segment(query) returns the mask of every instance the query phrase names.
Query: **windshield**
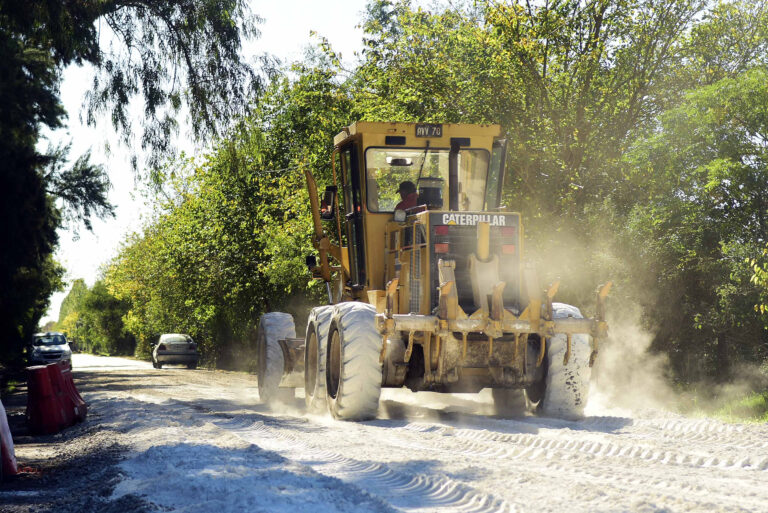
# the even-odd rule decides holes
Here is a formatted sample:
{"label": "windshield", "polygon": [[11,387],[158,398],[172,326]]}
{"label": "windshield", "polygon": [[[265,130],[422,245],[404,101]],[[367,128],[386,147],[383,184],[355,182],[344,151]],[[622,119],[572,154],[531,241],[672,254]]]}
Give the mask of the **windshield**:
{"label": "windshield", "polygon": [[191,342],[191,338],[183,335],[172,335],[170,336],[164,336],[161,340],[161,342],[166,343],[170,343]]}
{"label": "windshield", "polygon": [[33,340],[33,345],[60,345],[66,343],[66,340],[64,336],[60,334],[49,334],[47,335],[36,336]]}
{"label": "windshield", "polygon": [[[412,188],[406,185],[404,194],[400,195],[401,184],[408,182],[414,185],[418,199],[415,204],[421,205],[426,204],[434,208],[448,209],[448,199],[449,149],[401,148],[369,148],[366,152],[367,200],[369,212],[392,212]],[[458,203],[460,211],[485,211],[486,200],[485,195],[488,172],[489,154],[486,150],[464,149],[458,153]]]}

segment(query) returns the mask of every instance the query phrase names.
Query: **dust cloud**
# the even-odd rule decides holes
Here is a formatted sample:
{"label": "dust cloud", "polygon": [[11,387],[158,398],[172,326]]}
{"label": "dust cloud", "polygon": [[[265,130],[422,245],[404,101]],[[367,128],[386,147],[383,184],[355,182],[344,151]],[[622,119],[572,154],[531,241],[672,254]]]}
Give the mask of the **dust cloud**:
{"label": "dust cloud", "polygon": [[589,415],[631,415],[650,410],[678,410],[678,394],[673,386],[666,355],[650,351],[655,334],[643,325],[641,303],[651,302],[655,291],[650,288],[638,288],[637,283],[649,283],[648,269],[634,267],[622,256],[627,253],[616,246],[617,241],[604,234],[611,233],[610,219],[606,217],[590,237],[584,237],[582,231],[565,220],[555,223],[555,236],[530,246],[526,260],[535,263],[542,288],[558,279],[561,285],[555,301],[571,304],[579,308],[585,317],[593,317],[595,310],[595,291],[600,284],[612,281],[614,286],[607,300],[609,338],[601,342],[598,354],[592,373],[588,403],[585,413]]}
{"label": "dust cloud", "polygon": [[653,353],[649,351],[654,336],[641,326],[639,308],[626,308],[609,315],[609,337],[599,348],[599,353],[593,369],[592,378],[587,414],[593,415],[617,413],[623,410],[627,413],[636,413],[655,409],[672,410],[676,409],[676,395],[668,378],[668,361],[665,355]]}

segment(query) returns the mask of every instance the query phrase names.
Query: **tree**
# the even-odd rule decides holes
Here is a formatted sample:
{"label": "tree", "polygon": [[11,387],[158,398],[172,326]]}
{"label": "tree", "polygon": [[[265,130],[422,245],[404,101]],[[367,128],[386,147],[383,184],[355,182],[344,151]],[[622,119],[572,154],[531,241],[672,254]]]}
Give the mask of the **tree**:
{"label": "tree", "polygon": [[[95,70],[91,92],[87,96],[87,121],[92,125],[100,113],[107,113],[115,126],[129,142],[133,129],[126,109],[136,95],[143,99],[146,120],[142,125],[141,147],[156,150],[156,158],[166,151],[182,105],[188,106],[195,135],[201,137],[217,131],[235,114],[242,111],[260,85],[259,79],[239,55],[242,39],[257,36],[256,24],[259,20],[251,14],[244,0],[115,0],[63,3],[53,0],[4,0],[1,23],[8,32],[24,38],[25,44],[46,54],[54,66],[90,64]],[[100,34],[107,27],[111,33]]]}
{"label": "tree", "polygon": [[76,341],[77,346],[81,351],[85,351],[115,355],[133,354],[135,347],[135,339],[125,331],[123,319],[128,310],[128,305],[110,294],[104,282],[99,279],[90,290],[82,279],[76,279],[69,293],[62,302],[59,319],[54,328],[65,333],[71,340]]}
{"label": "tree", "polygon": [[[102,168],[89,163],[88,154],[76,159],[70,169],[66,169],[67,146],[39,152],[40,127],[61,128],[65,113],[59,101],[59,73],[67,64],[90,65],[95,69],[93,87],[87,98],[87,121],[92,124],[105,112],[128,143],[134,133],[126,112],[131,99],[142,96],[146,120],[142,125],[141,146],[149,150],[155,162],[168,150],[178,113],[187,106],[196,136],[203,137],[227,125],[231,113],[244,110],[260,81],[238,55],[242,39],[256,34],[253,18],[242,0],[127,1],[123,0],[64,2],[53,0],[4,0],[0,8],[0,59],[4,64],[0,77],[0,158],[3,162],[0,183],[3,199],[0,213],[6,221],[0,229],[0,241],[5,249],[0,269],[0,336],[6,345],[0,359],[20,364],[21,345],[45,310],[48,293],[60,286],[61,270],[49,259],[57,243],[56,229],[62,221],[83,222],[89,228],[91,216],[111,216],[112,208],[107,201],[109,182]],[[112,28],[113,34],[102,39],[101,26]],[[56,198],[63,200],[63,212],[55,206]],[[19,294],[21,286],[37,287]]]}
{"label": "tree", "polygon": [[245,366],[253,356],[253,333],[259,316],[265,311],[288,308],[299,316],[305,315],[306,300],[296,301],[295,295],[318,297],[323,291],[310,283],[304,257],[311,252],[309,206],[302,168],[309,165],[322,183],[330,178],[331,139],[339,128],[349,123],[349,100],[328,62],[318,55],[318,61],[294,67],[295,79],[276,77],[266,90],[260,105],[205,157],[198,160],[181,158],[162,170],[165,186],[157,193],[158,215],[140,234],[131,235],[107,271],[106,281],[110,291],[130,304],[125,327],[139,339],[137,354],[147,356],[148,342],[161,333],[183,331],[194,337],[209,363],[225,367]]}
{"label": "tree", "polygon": [[525,203],[528,220],[547,219],[552,215],[582,217],[589,203],[602,199],[617,178],[612,165],[621,155],[633,136],[650,125],[667,98],[657,87],[678,62],[683,46],[680,37],[703,7],[704,1],[678,0],[651,2],[646,0],[511,2],[484,1],[464,10],[446,9],[435,14],[412,8],[410,2],[380,0],[370,4],[366,23],[365,58],[358,75],[365,118],[457,122],[500,122],[512,144],[509,165],[515,172],[507,194],[510,203]]}
{"label": "tree", "polygon": [[[768,93],[765,87],[768,71],[757,68],[689,92],[683,104],[663,115],[659,132],[639,143],[628,156],[628,185],[639,200],[629,217],[627,258],[651,271],[637,284],[642,288],[656,291],[658,296],[646,297],[646,313],[658,329],[655,346],[680,357],[673,359],[680,375],[696,378],[703,374],[725,379],[737,361],[759,361],[768,357],[763,313],[752,308],[761,302],[759,263],[768,233]],[[707,364],[686,369],[684,355],[694,355],[694,361]]]}
{"label": "tree", "polygon": [[684,381],[713,376],[724,378],[737,363],[765,358],[763,257],[765,204],[764,96],[765,3],[637,0],[507,2],[482,1],[424,11],[405,1],[371,1],[364,24],[365,48],[359,67],[342,71],[337,54],[323,41],[321,54],[293,67],[289,76],[274,77],[252,114],[226,133],[202,160],[179,159],[155,173],[165,185],[156,197],[162,206],[142,233],[130,237],[105,278],[112,294],[131,303],[125,326],[143,342],[180,325],[201,340],[213,364],[247,357],[249,331],[262,311],[296,303],[290,295],[321,293],[306,282],[302,260],[312,238],[300,170],[308,164],[323,185],[329,178],[330,140],[339,128],[357,119],[377,121],[500,122],[508,137],[510,178],[504,192],[506,206],[524,213],[527,260],[537,263],[544,281],[565,276],[558,299],[589,307],[597,282],[617,281],[611,304],[639,303],[644,309],[644,325],[655,333],[654,348],[670,355],[677,378]]}
{"label": "tree", "polygon": [[59,312],[58,324],[62,324],[67,317],[76,312],[82,310],[84,300],[89,290],[87,285],[83,279],[77,279],[73,282],[68,294],[62,301]]}

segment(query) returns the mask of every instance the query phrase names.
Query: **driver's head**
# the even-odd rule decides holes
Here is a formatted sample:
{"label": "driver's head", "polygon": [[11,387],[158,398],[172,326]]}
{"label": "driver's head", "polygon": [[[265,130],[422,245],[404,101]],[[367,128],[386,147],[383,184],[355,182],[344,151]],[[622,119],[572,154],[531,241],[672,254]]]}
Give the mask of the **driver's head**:
{"label": "driver's head", "polygon": [[410,181],[405,181],[400,183],[398,191],[402,199],[404,199],[410,194],[416,192],[416,187],[414,183]]}

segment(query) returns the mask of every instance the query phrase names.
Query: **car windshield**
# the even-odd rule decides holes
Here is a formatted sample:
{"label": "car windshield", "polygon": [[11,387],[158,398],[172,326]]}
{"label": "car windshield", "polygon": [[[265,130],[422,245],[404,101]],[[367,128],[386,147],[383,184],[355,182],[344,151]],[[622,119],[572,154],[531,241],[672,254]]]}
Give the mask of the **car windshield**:
{"label": "car windshield", "polygon": [[188,342],[189,340],[187,337],[179,335],[175,335],[177,336],[171,336],[163,337],[162,342],[167,343],[173,343]]}
{"label": "car windshield", "polygon": [[64,336],[59,334],[52,334],[48,335],[36,336],[33,341],[33,345],[60,345],[66,343],[66,340]]}
{"label": "car windshield", "polygon": [[[369,148],[366,152],[366,169],[368,210],[374,212],[392,212],[401,200],[399,185],[404,182],[410,182],[417,187],[418,205],[425,204],[435,208],[448,208],[449,159],[450,149],[400,148]],[[486,199],[486,190],[489,162],[489,154],[486,150],[464,149],[458,153],[458,207],[460,211],[485,211]]]}

